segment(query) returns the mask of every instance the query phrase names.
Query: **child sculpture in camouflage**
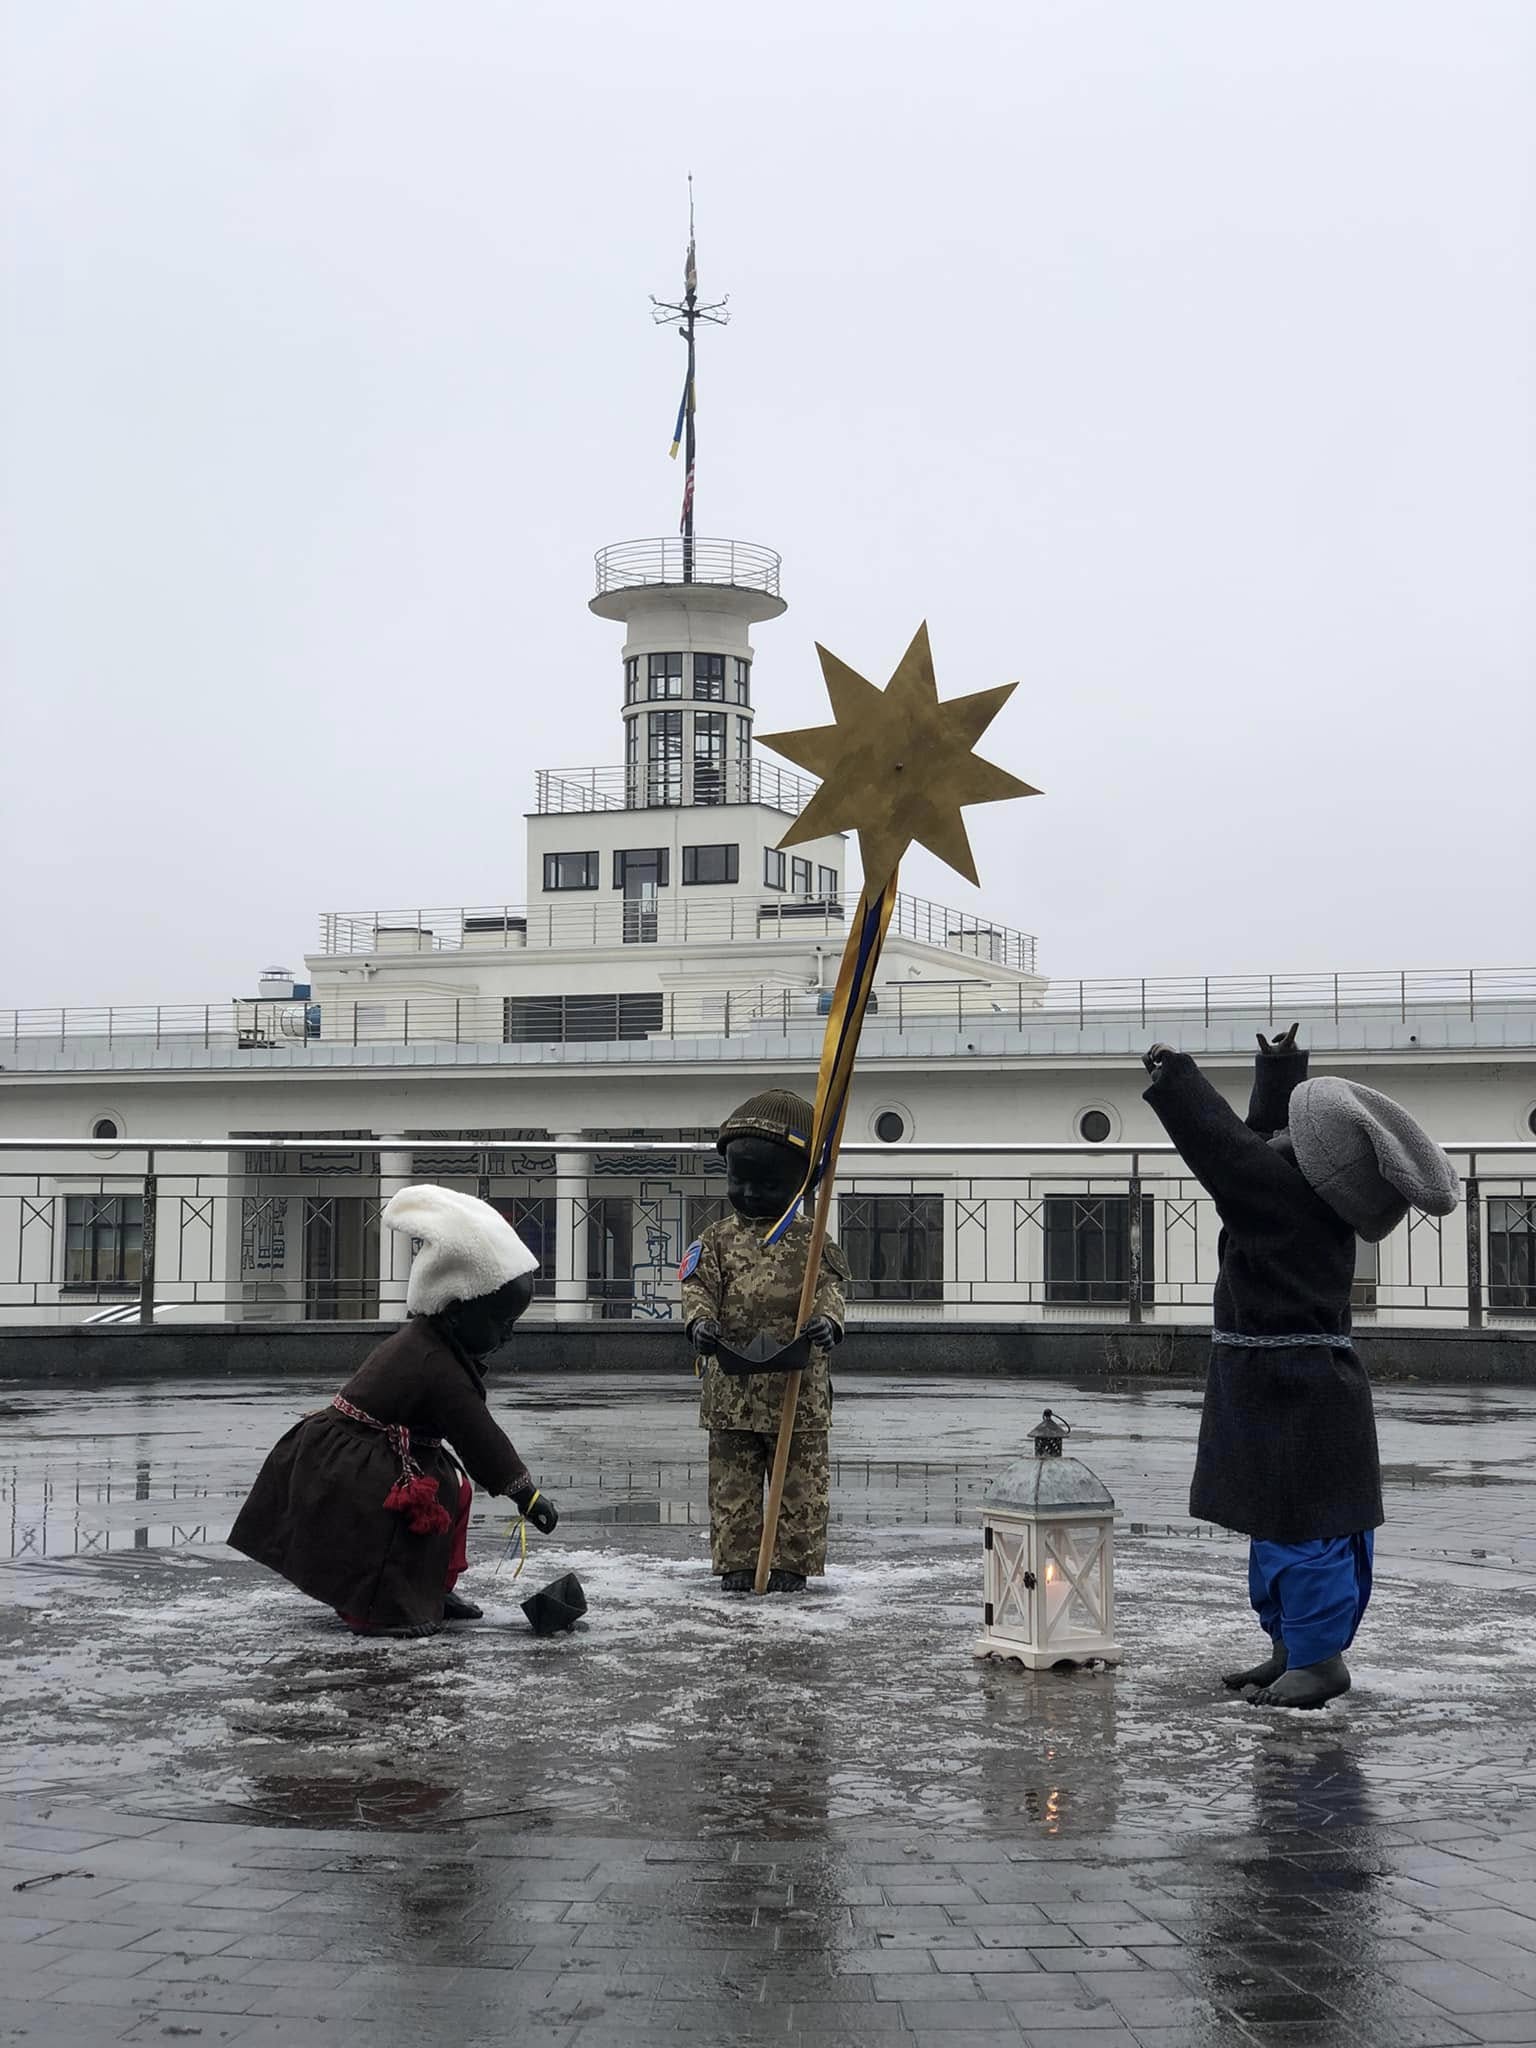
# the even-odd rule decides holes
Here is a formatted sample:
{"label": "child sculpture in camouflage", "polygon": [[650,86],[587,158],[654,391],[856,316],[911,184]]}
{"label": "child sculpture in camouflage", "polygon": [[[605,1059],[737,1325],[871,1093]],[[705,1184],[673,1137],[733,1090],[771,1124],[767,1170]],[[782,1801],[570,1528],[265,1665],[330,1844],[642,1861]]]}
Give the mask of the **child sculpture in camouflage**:
{"label": "child sculpture in camouflage", "polygon": [[801,1216],[774,1246],[763,1241],[794,1199],[804,1177],[813,1116],[812,1104],[792,1092],[773,1090],[752,1097],[722,1123],[716,1145],[725,1162],[731,1215],[710,1226],[688,1248],[681,1266],[684,1324],[701,1376],[700,1425],[708,1430],[712,1565],[727,1593],[751,1592],[763,1530],[764,1486],[772,1467],[787,1369],[802,1368],[802,1381],[768,1591],[802,1592],[808,1577],[825,1571],[830,1479],[829,1444],[832,1404],[829,1355],[844,1333],[846,1263],[836,1243],[825,1243],[811,1318],[802,1331],[796,1326],[812,1227]]}

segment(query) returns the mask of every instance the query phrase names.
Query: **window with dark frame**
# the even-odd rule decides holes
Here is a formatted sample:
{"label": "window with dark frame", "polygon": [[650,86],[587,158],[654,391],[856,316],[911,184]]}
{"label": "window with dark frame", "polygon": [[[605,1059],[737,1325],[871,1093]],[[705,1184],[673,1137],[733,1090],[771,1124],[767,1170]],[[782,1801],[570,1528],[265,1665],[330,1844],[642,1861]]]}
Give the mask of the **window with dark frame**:
{"label": "window with dark frame", "polygon": [[539,1263],[534,1279],[534,1295],[537,1300],[554,1297],[556,1280],[557,1220],[557,1202],[553,1196],[522,1196],[500,1197],[492,1195],[489,1204],[509,1222]]}
{"label": "window with dark frame", "polygon": [[141,1283],[144,1209],[142,1196],[92,1195],[65,1197],[65,1258],[63,1284],[66,1289],[135,1289]]}
{"label": "window with dark frame", "polygon": [[546,892],[595,889],[599,887],[599,853],[595,850],[576,852],[546,852],[543,863],[544,887]]}
{"label": "window with dark frame", "polygon": [[793,857],[790,864],[790,882],[791,892],[798,897],[809,899],[812,893],[812,863],[807,859]]}
{"label": "window with dark frame", "polygon": [[1523,1195],[1514,1197],[1491,1197],[1486,1202],[1488,1261],[1488,1307],[1506,1312],[1536,1312],[1536,1196]]}
{"label": "window with dark frame", "polygon": [[[1114,1303],[1128,1300],[1130,1247],[1129,1197],[1121,1195],[1052,1195],[1044,1199],[1045,1299],[1048,1303]],[[1154,1199],[1142,1198],[1142,1303],[1154,1300]]]}
{"label": "window with dark frame", "polygon": [[896,1301],[941,1301],[943,1297],[944,1261],[943,1198],[934,1194],[844,1195],[839,1199],[838,1240],[850,1267],[849,1300]]}
{"label": "window with dark frame", "polygon": [[698,805],[714,805],[725,801],[724,779],[727,717],[723,712],[713,713],[697,712],[693,714],[693,800]]}
{"label": "window with dark frame", "polygon": [[745,705],[750,704],[750,676],[751,664],[749,660],[737,656],[734,660],[733,683],[733,700],[736,704]]}
{"label": "window with dark frame", "polygon": [[826,866],[817,866],[817,894],[830,902],[835,902],[838,896],[838,875],[834,868]]}
{"label": "window with dark frame", "polygon": [[613,857],[613,886],[630,894],[639,893],[648,887],[667,887],[669,882],[669,848],[659,848],[616,850]]}
{"label": "window with dark frame", "polygon": [[695,653],[693,657],[693,697],[706,701],[725,702],[725,670],[726,656],[719,654],[707,654]]}
{"label": "window with dark frame", "polygon": [[662,701],[670,699],[681,699],[683,695],[683,653],[650,654],[647,659],[647,698],[651,701]]}
{"label": "window with dark frame", "polygon": [[624,700],[626,705],[637,703],[639,696],[639,657],[627,657],[624,661]]}
{"label": "window with dark frame", "polygon": [[609,1043],[642,1040],[663,1030],[664,996],[660,991],[631,991],[611,994],[508,996],[504,998],[503,1040],[507,1043]]}
{"label": "window with dark frame", "polygon": [[648,714],[648,804],[652,807],[676,807],[681,806],[683,793],[683,713],[679,711],[665,711]]}
{"label": "window with dark frame", "polygon": [[786,856],[780,849],[769,848],[764,850],[764,884],[766,888],[783,891],[786,886]]}
{"label": "window with dark frame", "polygon": [[684,885],[735,884],[739,878],[739,847],[735,844],[685,846],[682,851],[682,881]]}

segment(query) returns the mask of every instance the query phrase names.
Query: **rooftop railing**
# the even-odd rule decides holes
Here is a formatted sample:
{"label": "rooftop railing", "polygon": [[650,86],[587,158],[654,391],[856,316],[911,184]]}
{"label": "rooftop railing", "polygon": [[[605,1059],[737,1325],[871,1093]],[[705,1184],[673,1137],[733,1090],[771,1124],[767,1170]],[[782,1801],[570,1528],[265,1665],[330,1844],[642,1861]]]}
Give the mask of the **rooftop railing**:
{"label": "rooftop railing", "polygon": [[600,550],[595,557],[597,595],[626,589],[693,583],[731,587],[779,597],[781,557],[766,546],[727,539],[668,536],[615,543]]}
{"label": "rooftop railing", "polygon": [[[732,944],[763,941],[843,945],[853,903],[839,895],[775,891],[759,896],[724,896],[671,886],[646,899],[627,899],[611,888],[557,892],[534,904],[325,913],[321,919],[320,953],[329,957],[478,951],[584,951],[611,946]],[[1036,972],[1037,942],[1033,935],[923,898],[901,894],[893,914],[891,932],[910,941],[1000,968],[1028,974]]]}
{"label": "rooftop railing", "polygon": [[[0,1067],[32,1048],[103,1052],[174,1048],[229,1052],[330,1045],[615,1044],[647,1039],[733,1039],[767,1048],[777,1039],[818,1029],[830,1002],[830,990],[768,979],[685,991],[639,988],[614,994],[391,995],[376,978],[360,979],[322,1004],[270,999],[181,1004],[0,1010]],[[1305,1030],[1332,1026],[1334,1049],[1403,1045],[1389,1033],[1419,1023],[1488,1023],[1499,1045],[1536,1048],[1536,972],[1532,971],[1453,971],[1064,981],[1046,984],[953,977],[894,980],[876,985],[869,1028],[894,1036],[1047,1027],[1057,1033],[1173,1036],[1187,1028],[1271,1029],[1299,1018]],[[812,928],[841,938],[841,924],[823,909]],[[406,929],[427,950],[436,933]],[[493,946],[505,938],[504,922],[485,936]]]}
{"label": "rooftop railing", "polygon": [[[635,810],[685,808],[683,761],[664,765],[604,766],[536,771],[536,813],[542,816]],[[691,794],[686,806],[691,810],[738,804],[755,804],[795,817],[806,807],[818,784],[769,762],[754,760],[747,764],[691,762]]]}

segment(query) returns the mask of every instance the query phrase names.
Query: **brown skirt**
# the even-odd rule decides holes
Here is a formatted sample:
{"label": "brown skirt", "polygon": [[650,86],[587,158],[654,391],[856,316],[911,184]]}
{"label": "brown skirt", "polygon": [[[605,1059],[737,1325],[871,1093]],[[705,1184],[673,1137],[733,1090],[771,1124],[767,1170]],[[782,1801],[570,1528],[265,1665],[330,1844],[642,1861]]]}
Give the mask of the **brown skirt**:
{"label": "brown skirt", "polygon": [[[302,1592],[373,1628],[440,1622],[453,1544],[452,1528],[423,1535],[412,1533],[406,1516],[382,1505],[401,1473],[398,1459],[383,1434],[326,1409],[297,1423],[272,1449],[230,1533],[229,1544],[280,1574]],[[413,1450],[422,1474],[437,1481],[440,1499],[451,1520],[457,1511],[461,1473],[447,1448]]]}

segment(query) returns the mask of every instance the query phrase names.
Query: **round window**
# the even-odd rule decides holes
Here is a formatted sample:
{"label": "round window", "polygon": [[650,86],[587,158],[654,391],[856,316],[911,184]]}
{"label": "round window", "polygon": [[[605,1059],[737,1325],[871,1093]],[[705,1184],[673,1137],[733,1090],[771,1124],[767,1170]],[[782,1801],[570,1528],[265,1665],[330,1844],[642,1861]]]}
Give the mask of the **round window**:
{"label": "round window", "polygon": [[1536,1137],[1536,1107],[1533,1107],[1527,1117],[1527,1126],[1532,1135]]}
{"label": "round window", "polygon": [[121,1135],[120,1128],[116,1120],[110,1117],[101,1117],[94,1122],[91,1135],[94,1139],[102,1141],[114,1141]]}
{"label": "round window", "polygon": [[1101,1109],[1089,1109],[1082,1114],[1078,1122],[1078,1131],[1081,1138],[1088,1143],[1102,1143],[1110,1137],[1112,1129],[1111,1118]]}
{"label": "round window", "polygon": [[895,1110],[886,1110],[879,1113],[874,1120],[874,1134],[881,1143],[894,1144],[900,1142],[906,1134],[906,1124],[904,1118]]}

